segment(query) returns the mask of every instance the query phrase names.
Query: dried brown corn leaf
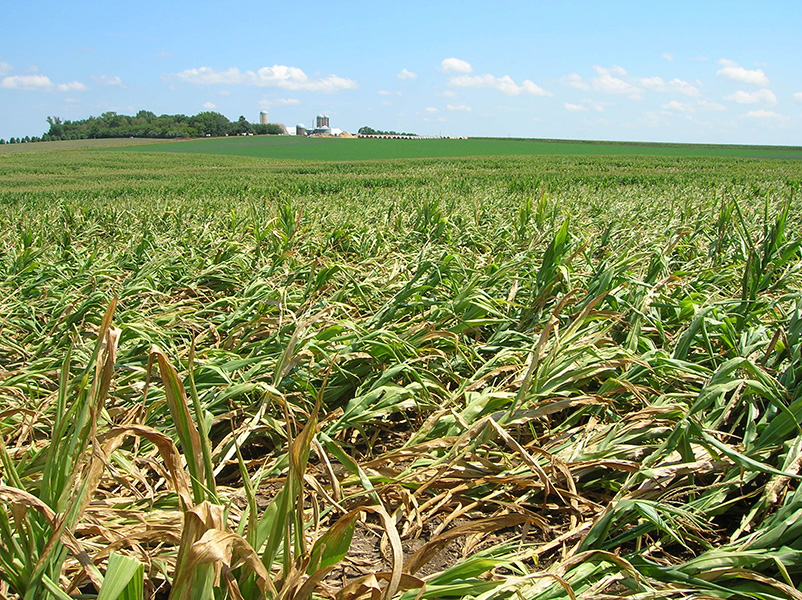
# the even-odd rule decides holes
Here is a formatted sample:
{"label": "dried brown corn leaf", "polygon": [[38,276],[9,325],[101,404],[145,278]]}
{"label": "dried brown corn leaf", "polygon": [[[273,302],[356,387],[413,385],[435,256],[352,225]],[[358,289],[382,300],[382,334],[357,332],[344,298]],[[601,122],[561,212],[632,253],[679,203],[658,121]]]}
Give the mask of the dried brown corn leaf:
{"label": "dried brown corn leaf", "polygon": [[519,514],[505,514],[470,522],[456,527],[443,533],[426,543],[409,558],[404,566],[404,572],[414,574],[427,563],[441,550],[453,540],[459,537],[475,534],[484,534],[521,524],[529,520],[526,516]]}

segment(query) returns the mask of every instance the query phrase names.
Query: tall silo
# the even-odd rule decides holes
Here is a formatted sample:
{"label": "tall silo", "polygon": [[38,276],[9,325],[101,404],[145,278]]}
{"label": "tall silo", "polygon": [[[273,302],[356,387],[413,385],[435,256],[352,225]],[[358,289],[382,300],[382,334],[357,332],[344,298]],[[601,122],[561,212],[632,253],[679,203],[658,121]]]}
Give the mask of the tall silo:
{"label": "tall silo", "polygon": [[319,114],[316,118],[316,128],[318,129],[329,128],[330,126],[329,120],[329,116],[324,114]]}
{"label": "tall silo", "polygon": [[269,123],[268,115],[268,111],[264,110],[263,109],[260,113],[260,124],[261,124],[265,125]]}

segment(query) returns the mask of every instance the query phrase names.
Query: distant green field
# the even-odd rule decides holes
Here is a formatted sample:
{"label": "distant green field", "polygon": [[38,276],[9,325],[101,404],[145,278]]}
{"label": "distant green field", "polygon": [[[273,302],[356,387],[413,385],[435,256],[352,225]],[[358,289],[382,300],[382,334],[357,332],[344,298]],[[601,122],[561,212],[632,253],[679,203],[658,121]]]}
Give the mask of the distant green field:
{"label": "distant green field", "polygon": [[500,138],[441,139],[427,140],[356,139],[338,139],[256,136],[243,138],[220,138],[174,142],[154,148],[148,146],[126,147],[126,151],[150,151],[230,155],[299,160],[352,161],[415,158],[440,158],[477,156],[602,155],[634,155],[680,157],[686,156],[802,160],[802,147],[739,146],[568,141]]}
{"label": "distant green field", "polygon": [[205,154],[311,161],[355,161],[418,158],[450,158],[490,156],[639,156],[753,158],[791,160],[802,160],[802,147],[677,144],[500,138],[440,139],[419,140],[303,138],[283,136],[255,136],[171,141],[125,138],[47,142],[5,145],[0,146],[0,154],[9,153],[75,150],[80,149],[115,149],[127,151]]}

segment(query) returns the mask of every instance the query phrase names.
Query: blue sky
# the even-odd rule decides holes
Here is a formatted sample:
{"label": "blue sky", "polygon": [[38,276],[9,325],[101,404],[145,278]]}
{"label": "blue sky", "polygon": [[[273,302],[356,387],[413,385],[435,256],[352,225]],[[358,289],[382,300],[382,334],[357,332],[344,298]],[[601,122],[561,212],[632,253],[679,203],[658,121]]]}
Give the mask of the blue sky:
{"label": "blue sky", "polygon": [[192,115],[208,109],[257,122],[260,110],[268,110],[271,122],[311,124],[317,112],[329,113],[332,126],[353,132],[363,125],[426,134],[684,142],[802,145],[802,0],[747,1],[498,1],[317,2],[302,0],[294,2],[155,2],[0,0],[4,25],[0,43],[0,138],[40,135],[47,130],[47,115],[77,120],[109,111],[132,115],[139,110]]}

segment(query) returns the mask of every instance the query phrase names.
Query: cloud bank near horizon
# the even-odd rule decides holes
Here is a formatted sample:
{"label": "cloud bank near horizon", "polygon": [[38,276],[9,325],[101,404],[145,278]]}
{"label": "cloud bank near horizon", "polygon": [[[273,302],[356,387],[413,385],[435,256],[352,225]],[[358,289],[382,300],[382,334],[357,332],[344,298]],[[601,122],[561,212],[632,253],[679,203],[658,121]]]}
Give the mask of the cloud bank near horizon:
{"label": "cloud bank near horizon", "polygon": [[254,71],[248,70],[242,71],[236,67],[221,70],[210,67],[189,68],[178,73],[164,75],[165,80],[175,79],[187,83],[202,85],[241,85],[259,87],[274,87],[287,90],[332,93],[344,90],[353,90],[358,88],[356,81],[332,74],[321,78],[309,78],[303,70],[296,67],[280,65],[262,67]]}

